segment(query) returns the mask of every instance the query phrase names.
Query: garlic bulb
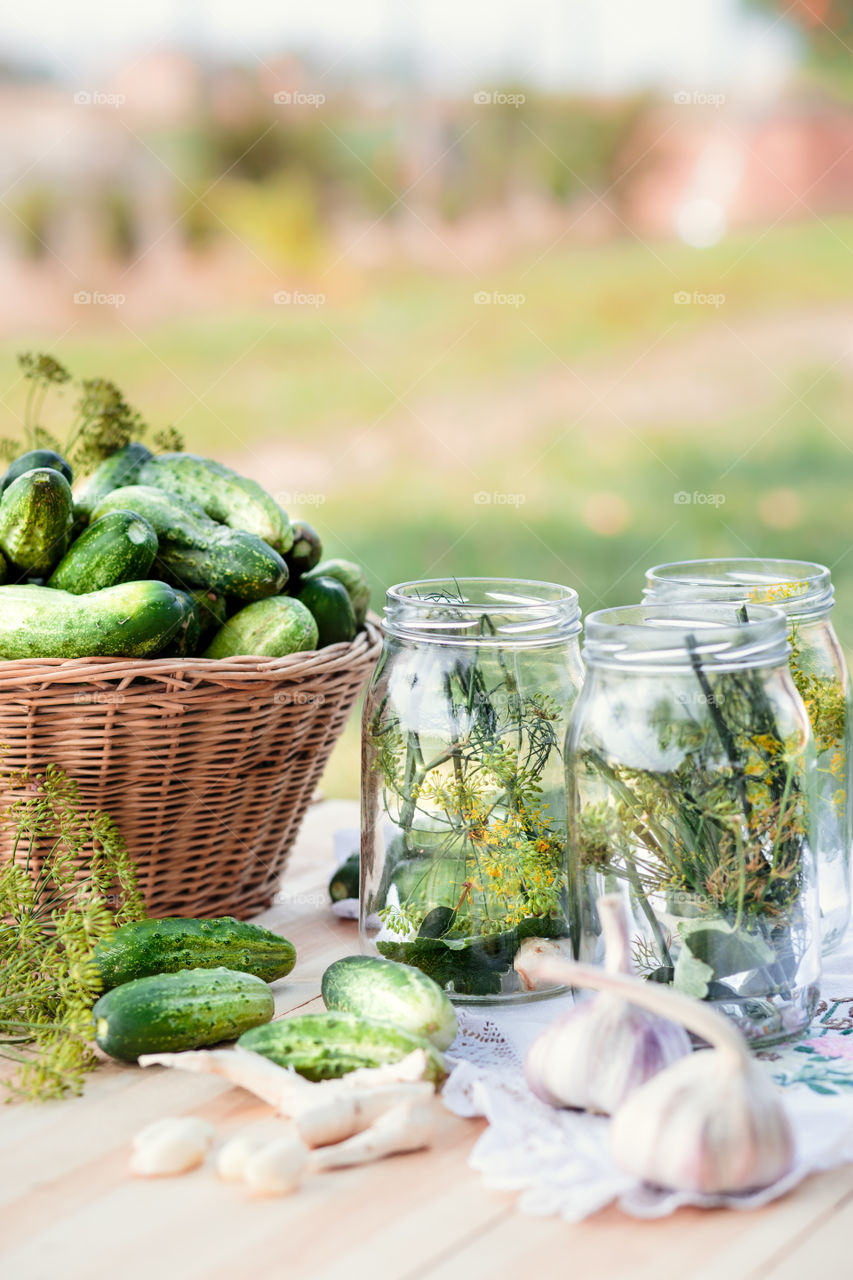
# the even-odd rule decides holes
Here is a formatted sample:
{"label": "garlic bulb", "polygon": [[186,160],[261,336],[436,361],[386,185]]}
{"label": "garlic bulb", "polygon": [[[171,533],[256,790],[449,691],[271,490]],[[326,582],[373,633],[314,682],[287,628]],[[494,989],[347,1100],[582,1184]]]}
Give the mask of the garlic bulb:
{"label": "garlic bulb", "polygon": [[[525,1060],[525,1075],[529,1088],[541,1101],[556,1107],[571,1107],[610,1115],[628,1095],[674,1061],[690,1053],[691,1047],[687,1033],[673,1021],[630,1005],[622,996],[604,993],[573,1007],[549,1026],[532,1044]],[[608,894],[599,899],[598,906],[605,942],[605,965],[611,973],[631,974],[632,970],[628,917],[620,896]],[[555,975],[559,965],[568,963],[544,951],[538,955],[531,979],[549,984],[567,980]]]}
{"label": "garlic bulb", "polygon": [[750,1054],[749,1046],[735,1026],[713,1007],[658,984],[554,959],[547,961],[548,978],[620,996],[650,1012],[677,1021],[713,1046],[674,1063],[632,1093],[613,1116],[610,1134],[612,1155],[622,1169],[638,1178],[663,1188],[708,1194],[734,1193],[766,1187],[790,1171],[795,1154],[792,1130],[778,1091]]}

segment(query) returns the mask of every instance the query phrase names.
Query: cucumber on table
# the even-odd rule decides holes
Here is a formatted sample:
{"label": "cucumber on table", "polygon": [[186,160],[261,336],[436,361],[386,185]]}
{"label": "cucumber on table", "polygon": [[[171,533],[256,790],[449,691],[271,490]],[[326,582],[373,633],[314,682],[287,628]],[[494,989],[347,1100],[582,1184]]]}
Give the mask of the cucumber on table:
{"label": "cucumber on table", "polygon": [[134,1061],[144,1053],[174,1052],[201,1047],[236,1038],[246,1031],[270,1020],[274,1010],[274,999],[266,982],[253,975],[224,968],[202,968],[142,977],[114,987],[95,1003],[92,1013],[97,1044],[110,1056],[126,1061]]}
{"label": "cucumber on table", "polygon": [[80,482],[74,485],[73,493],[76,510],[87,520],[91,519],[92,513],[104,497],[115,489],[135,484],[140,468],[153,454],[140,442],[132,442],[113,453]]}
{"label": "cucumber on table", "polygon": [[19,572],[30,577],[46,578],[67,550],[73,521],[73,498],[67,479],[58,471],[51,468],[40,468],[26,472],[13,480],[0,499],[0,550]]}
{"label": "cucumber on table", "polygon": [[185,606],[178,593],[166,584],[156,581],[136,581],[81,595],[33,585],[0,585],[0,659],[73,658],[95,656],[141,657],[158,653],[177,630],[184,616]]}
{"label": "cucumber on table", "polygon": [[370,590],[364,570],[354,562],[343,559],[327,559],[319,562],[305,576],[307,582],[317,578],[331,578],[339,582],[347,592],[353,609],[357,627],[363,627],[370,601]]}
{"label": "cucumber on table", "polygon": [[438,1083],[445,1077],[446,1071],[442,1056],[430,1041],[382,1021],[343,1012],[320,1012],[289,1017],[250,1031],[240,1037],[239,1047],[254,1051],[285,1067],[292,1068],[307,1079],[316,1081],[340,1077],[357,1068],[374,1067],[397,1062],[420,1048],[426,1053],[428,1064],[426,1078]]}
{"label": "cucumber on table", "polygon": [[241,655],[276,657],[316,649],[318,640],[317,624],[308,609],[297,600],[286,596],[276,596],[246,606],[231,617],[214,636],[202,656],[212,659]]}
{"label": "cucumber on table", "polygon": [[49,468],[58,471],[71,485],[72,477],[72,471],[70,466],[60,454],[51,449],[34,449],[21,455],[11,463],[0,481],[0,493],[4,492],[14,480],[28,471],[35,469]]}
{"label": "cucumber on table", "polygon": [[296,598],[310,611],[316,622],[318,630],[317,648],[343,642],[351,642],[355,637],[357,628],[353,609],[347,592],[343,586],[333,578],[309,576],[302,579]]}
{"label": "cucumber on table", "polygon": [[55,569],[47,584],[51,587],[77,594],[99,590],[112,585],[146,578],[153,564],[158,548],[157,536],[149,522],[135,512],[118,510],[108,513],[87,527],[73,543]]}
{"label": "cucumber on table", "polygon": [[350,855],[337,869],[333,874],[329,882],[328,889],[331,902],[359,898],[360,870],[360,853],[356,851]]}
{"label": "cucumber on table", "polygon": [[96,944],[94,955],[105,991],[138,978],[188,969],[225,968],[251,974],[268,983],[290,974],[297,956],[294,946],[285,938],[257,925],[228,917],[201,919],[171,917],[162,919],[148,919],[123,925],[110,936]]}
{"label": "cucumber on table", "polygon": [[151,486],[139,484],[116,489],[104,497],[91,514],[95,520],[110,511],[124,508],[136,511],[150,522],[158,537],[159,549],[156,563],[175,584],[185,590],[207,589],[248,602],[274,595],[281,591],[287,580],[287,568],[283,559],[273,548],[256,535],[230,528],[213,520],[194,502]]}
{"label": "cucumber on table", "polygon": [[291,549],[293,542],[293,532],[286,514],[260,484],[215,461],[187,453],[167,453],[149,459],[139,472],[138,483],[155,487],[195,503],[211,518],[232,528],[254,534],[283,554]]}
{"label": "cucumber on table", "polygon": [[327,968],[322,979],[322,996],[328,1011],[343,1011],[392,1023],[396,1027],[429,1040],[440,1050],[448,1049],[457,1034],[457,1017],[451,1003],[438,984],[419,969],[392,961],[364,955],[353,955],[338,960]]}

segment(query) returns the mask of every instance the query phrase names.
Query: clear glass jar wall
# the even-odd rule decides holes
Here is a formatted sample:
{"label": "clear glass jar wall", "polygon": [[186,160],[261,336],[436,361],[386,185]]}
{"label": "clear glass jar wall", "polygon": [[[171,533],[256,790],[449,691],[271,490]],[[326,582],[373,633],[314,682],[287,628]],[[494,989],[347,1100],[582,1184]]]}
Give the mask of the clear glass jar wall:
{"label": "clear glass jar wall", "polygon": [[583,681],[579,650],[580,614],[576,592],[558,585],[507,580],[456,579],[406,583],[388,591],[384,620],[385,645],[367,696],[363,718],[361,934],[372,952],[422,968],[454,998],[467,1001],[517,1001],[548,993],[529,990],[521,959],[528,939],[568,935],[564,745],[569,712]]}
{"label": "clear glass jar wall", "polygon": [[633,919],[633,954],[639,973],[718,1004],[753,1042],[773,1043],[806,1029],[817,1001],[820,966],[816,890],[809,830],[816,758],[809,722],[787,666],[786,619],[780,610],[755,605],[746,624],[734,606],[639,606],[591,613],[585,627],[586,680],[573,712],[567,747],[572,899],[576,906],[571,933],[580,956],[594,962],[602,958],[595,899],[603,892],[622,892]]}
{"label": "clear glass jar wall", "polygon": [[830,618],[834,597],[829,569],[820,564],[794,560],[739,559],[705,560],[658,565],[647,572],[645,597],[648,602],[701,600],[772,604],[782,609],[787,617],[791,647],[790,666],[794,681],[810,716],[817,752],[815,853],[818,869],[822,943],[825,954],[837,948],[848,926],[851,909],[851,846],[853,842],[853,789],[850,785],[851,749],[850,682],[845,660]]}

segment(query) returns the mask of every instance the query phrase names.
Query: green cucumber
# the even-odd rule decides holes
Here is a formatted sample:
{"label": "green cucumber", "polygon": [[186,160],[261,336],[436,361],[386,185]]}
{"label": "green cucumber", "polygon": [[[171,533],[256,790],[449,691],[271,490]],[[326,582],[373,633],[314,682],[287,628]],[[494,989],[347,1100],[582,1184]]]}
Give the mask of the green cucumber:
{"label": "green cucumber", "polygon": [[317,648],[318,632],[316,622],[307,608],[297,600],[284,596],[277,596],[250,604],[233,615],[214,636],[202,656],[213,660],[238,655],[277,657]]}
{"label": "green cucumber", "polygon": [[200,641],[205,641],[225,623],[227,615],[227,604],[225,596],[214,591],[205,589],[194,589],[190,594],[196,602],[198,609],[201,634]]}
{"label": "green cucumber", "polygon": [[195,655],[198,651],[201,637],[201,629],[199,607],[192,593],[175,588],[176,593],[181,599],[184,611],[181,623],[168,644],[159,654],[163,657],[186,657]]}
{"label": "green cucumber", "polygon": [[397,1028],[429,1040],[440,1050],[448,1049],[457,1034],[457,1019],[452,1004],[437,983],[417,968],[366,955],[353,955],[338,960],[327,968],[322,979],[322,995],[328,1011],[343,1011],[392,1023]]}
{"label": "green cucumber", "polygon": [[322,554],[322,545],[319,534],[308,522],[299,521],[292,524],[294,539],[293,543],[285,558],[292,579],[296,579],[312,570],[320,561]]}
{"label": "green cucumber", "polygon": [[334,873],[329,882],[328,889],[329,895],[332,902],[348,899],[359,898],[360,867],[360,853],[354,851]]}
{"label": "green cucumber", "polygon": [[32,577],[46,578],[67,550],[73,519],[73,499],[68,481],[60,472],[50,468],[40,468],[24,473],[12,482],[0,498],[0,550],[19,572]]}
{"label": "green cucumber", "polygon": [[357,1068],[374,1067],[397,1062],[420,1048],[427,1054],[428,1064],[426,1076],[438,1084],[447,1073],[442,1056],[431,1042],[385,1022],[344,1012],[319,1012],[289,1017],[250,1031],[240,1037],[239,1047],[259,1053],[284,1067],[291,1068],[308,1079],[316,1081],[340,1077]]}
{"label": "green cucumber", "polygon": [[365,574],[359,565],[354,562],[342,559],[327,559],[320,562],[305,575],[305,582],[322,577],[335,579],[343,586],[349,596],[355,617],[357,627],[363,627],[370,601],[370,588]]}
{"label": "green cucumber", "polygon": [[354,613],[348,593],[342,585],[334,579],[325,577],[313,577],[309,575],[302,579],[296,598],[311,612],[317,624],[318,632],[318,648],[342,642],[350,642],[355,638],[357,627]]}
{"label": "green cucumber", "polygon": [[0,659],[73,658],[95,656],[141,657],[158,653],[178,629],[184,615],[184,605],[177,592],[161,581],[141,581],[121,584],[96,592],[79,595],[35,585],[0,585]]}
{"label": "green cucumber", "polygon": [[255,534],[283,555],[293,545],[293,533],[287,516],[271,496],[257,482],[242,476],[223,464],[190,453],[166,453],[148,460],[139,472],[138,482],[175,494],[200,506],[209,517],[232,528]]}
{"label": "green cucumber", "polygon": [[156,567],[174,584],[186,590],[207,589],[248,602],[274,595],[281,591],[287,580],[287,567],[281,556],[256,535],[232,529],[213,520],[194,502],[149,485],[134,485],[114,490],[103,498],[92,514],[94,520],[113,510],[126,508],[137,512],[151,523],[160,542]]}
{"label": "green cucumber", "polygon": [[116,510],[106,514],[86,528],[73,543],[54,571],[48,582],[48,586],[78,594],[99,590],[117,584],[146,578],[153,564],[158,548],[157,536],[149,522],[135,512]]}
{"label": "green cucumber", "polygon": [[126,1061],[135,1061],[141,1054],[182,1051],[235,1039],[243,1033],[270,1020],[274,1011],[274,1000],[268,985],[257,976],[220,967],[188,969],[138,978],[111,989],[95,1003],[92,1013],[97,1044],[110,1056]]}
{"label": "green cucumber", "polygon": [[102,979],[104,991],[136,979],[160,973],[170,973],[188,969],[224,968],[254,975],[269,983],[289,974],[294,966],[296,955],[294,946],[287,939],[260,926],[233,918],[197,919],[175,918],[147,919],[121,926],[113,934],[96,945],[94,955]]}
{"label": "green cucumber", "polygon": [[30,470],[48,468],[58,471],[71,485],[72,477],[72,471],[70,466],[61,455],[51,449],[35,449],[27,452],[20,456],[11,463],[0,481],[0,493],[4,492],[14,480]]}
{"label": "green cucumber", "polygon": [[149,449],[139,442],[132,442],[116,451],[96,467],[94,471],[74,486],[75,509],[87,520],[91,519],[93,512],[103,498],[117,488],[135,484],[140,468],[152,455]]}

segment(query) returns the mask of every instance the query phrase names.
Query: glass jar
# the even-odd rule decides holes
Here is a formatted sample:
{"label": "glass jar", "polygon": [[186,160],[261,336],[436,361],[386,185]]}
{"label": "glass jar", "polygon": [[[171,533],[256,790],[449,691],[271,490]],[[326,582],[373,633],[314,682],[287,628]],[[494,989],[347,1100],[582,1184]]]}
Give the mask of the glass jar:
{"label": "glass jar", "polygon": [[775,608],[754,605],[746,623],[735,605],[645,605],[593,612],[585,625],[586,680],[572,717],[567,746],[572,900],[578,905],[571,929],[578,954],[595,962],[601,954],[595,901],[602,892],[621,892],[632,915],[634,959],[639,973],[719,1005],[752,1041],[766,1044],[796,1035],[807,1027],[817,1002],[820,961],[816,889],[809,829],[816,758],[809,720],[789,671],[785,614]]}
{"label": "glass jar", "polygon": [[515,961],[526,938],[564,938],[568,932],[564,744],[569,712],[583,680],[578,641],[581,625],[576,591],[548,583],[473,578],[405,583],[388,590],[383,625],[386,642],[367,695],[363,719],[361,929],[365,950],[424,969],[454,999],[464,1002],[522,1001],[551,992],[529,991]]}
{"label": "glass jar", "polygon": [[831,621],[834,596],[829,569],[820,564],[794,560],[741,559],[692,561],[656,566],[647,572],[645,597],[648,602],[685,601],[721,601],[769,603],[782,609],[787,617],[791,650],[789,662],[794,681],[809,714],[817,751],[815,838],[823,953],[836,950],[847,928],[851,909],[850,863],[853,840],[853,789],[850,785],[850,681],[845,660]]}

